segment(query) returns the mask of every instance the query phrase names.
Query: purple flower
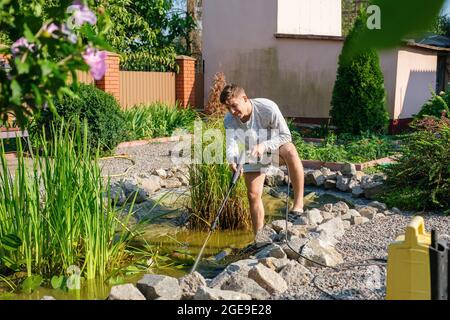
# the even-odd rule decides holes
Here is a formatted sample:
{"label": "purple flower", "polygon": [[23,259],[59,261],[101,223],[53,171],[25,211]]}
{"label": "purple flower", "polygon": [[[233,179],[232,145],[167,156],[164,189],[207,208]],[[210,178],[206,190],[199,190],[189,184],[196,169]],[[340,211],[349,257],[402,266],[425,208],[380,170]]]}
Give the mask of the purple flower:
{"label": "purple flower", "polygon": [[50,24],[46,24],[44,27],[44,33],[46,33],[50,36],[54,38],[56,38],[58,37],[54,32],[59,30],[58,26],[56,24],[52,23]]}
{"label": "purple flower", "polygon": [[102,79],[106,71],[106,62],[107,52],[105,51],[98,51],[95,49],[91,47],[88,47],[83,55],[83,58],[86,64],[89,65],[91,74],[95,80],[99,80]]}
{"label": "purple flower", "polygon": [[71,18],[69,21],[70,24],[69,27],[74,26],[80,27],[81,26],[86,22],[92,25],[95,25],[97,21],[97,18],[94,12],[93,12],[86,6],[82,4],[78,1],[74,1],[67,9],[68,14],[69,13],[73,13]]}
{"label": "purple flower", "polygon": [[66,24],[62,24],[61,26],[61,30],[63,34],[67,36],[67,38],[71,43],[75,44],[77,41],[77,36],[72,30],[68,28]]}
{"label": "purple flower", "polygon": [[20,53],[21,48],[25,48],[31,51],[35,48],[35,45],[31,43],[31,44],[28,42],[26,38],[22,37],[12,44],[11,49],[13,55],[18,55],[16,54]]}

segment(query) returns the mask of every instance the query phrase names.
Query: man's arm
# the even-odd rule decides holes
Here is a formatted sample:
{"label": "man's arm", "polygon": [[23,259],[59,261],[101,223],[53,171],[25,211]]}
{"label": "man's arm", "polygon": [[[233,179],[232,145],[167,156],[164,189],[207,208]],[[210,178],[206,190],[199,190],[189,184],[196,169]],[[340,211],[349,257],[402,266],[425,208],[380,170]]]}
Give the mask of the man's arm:
{"label": "man's arm", "polygon": [[277,134],[270,139],[261,143],[264,145],[266,151],[275,152],[279,147],[284,144],[292,141],[291,133],[285,120],[281,113],[281,111],[277,108],[273,110],[271,118],[271,127],[275,129],[275,130],[279,130]]}

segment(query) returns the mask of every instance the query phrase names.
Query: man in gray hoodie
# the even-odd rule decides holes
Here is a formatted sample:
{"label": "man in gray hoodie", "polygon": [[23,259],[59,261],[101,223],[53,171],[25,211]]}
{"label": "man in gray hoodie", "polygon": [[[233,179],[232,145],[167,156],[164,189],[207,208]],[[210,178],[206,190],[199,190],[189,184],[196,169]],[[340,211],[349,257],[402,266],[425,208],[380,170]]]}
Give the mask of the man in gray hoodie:
{"label": "man in gray hoodie", "polygon": [[294,191],[294,202],[290,213],[299,215],[303,212],[304,170],[296,149],[292,142],[291,134],[285,120],[276,103],[270,100],[261,98],[253,99],[248,98],[243,88],[232,84],[226,86],[221,93],[220,102],[225,105],[229,112],[224,116],[224,124],[226,131],[226,156],[231,168],[235,173],[237,169],[237,161],[241,152],[246,151],[245,163],[242,169],[246,183],[254,234],[264,227],[264,209],[262,197],[265,175],[270,164],[277,165],[287,165]]}

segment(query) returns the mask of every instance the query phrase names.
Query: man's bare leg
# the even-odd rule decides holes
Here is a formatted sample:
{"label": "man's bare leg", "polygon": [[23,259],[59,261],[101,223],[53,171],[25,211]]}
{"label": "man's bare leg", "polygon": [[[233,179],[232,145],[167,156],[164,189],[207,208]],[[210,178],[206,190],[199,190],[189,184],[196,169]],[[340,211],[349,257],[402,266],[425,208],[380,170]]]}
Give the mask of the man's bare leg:
{"label": "man's bare leg", "polygon": [[279,148],[280,162],[282,164],[286,164],[289,170],[289,177],[292,183],[294,191],[294,202],[291,211],[302,211],[304,206],[303,200],[304,192],[304,171],[302,163],[298,155],[298,153],[295,147],[292,143],[288,143],[283,145]]}
{"label": "man's bare leg", "polygon": [[257,231],[263,228],[264,224],[264,215],[265,215],[263,203],[262,198],[265,176],[265,174],[258,172],[248,172],[244,174],[245,181],[247,188],[247,195],[249,200],[251,217],[252,220],[253,232],[256,236]]}

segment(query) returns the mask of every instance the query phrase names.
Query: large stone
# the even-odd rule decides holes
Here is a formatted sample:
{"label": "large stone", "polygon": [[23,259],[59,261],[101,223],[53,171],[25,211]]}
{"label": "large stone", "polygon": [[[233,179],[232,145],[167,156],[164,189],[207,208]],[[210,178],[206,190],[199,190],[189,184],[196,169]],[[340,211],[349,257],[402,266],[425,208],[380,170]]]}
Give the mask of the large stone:
{"label": "large stone", "polygon": [[279,259],[287,258],[286,257],[286,255],[282,248],[278,245],[273,243],[264,248],[255,255],[255,259],[260,259],[269,257],[273,257]]}
{"label": "large stone", "polygon": [[339,218],[334,218],[322,224],[316,228],[316,232],[322,233],[323,232],[327,234],[327,235],[335,238],[338,239],[343,236],[345,232],[343,224],[341,219]]}
{"label": "large stone", "polygon": [[263,288],[271,294],[277,294],[282,293],[287,290],[287,285],[284,279],[276,272],[268,268],[261,264],[259,264],[250,269],[248,274],[249,278],[253,279],[256,282]]}
{"label": "large stone", "polygon": [[137,185],[137,181],[130,179],[126,179],[121,182],[121,186],[124,191],[127,202],[131,202],[135,199],[135,204],[141,203],[147,200],[147,192],[145,191]]}
{"label": "large stone", "polygon": [[334,216],[332,212],[322,211],[321,212],[323,219],[324,223],[325,222],[334,218]]}
{"label": "large stone", "polygon": [[320,186],[324,184],[325,180],[325,178],[321,171],[319,170],[314,170],[307,173],[306,173],[304,182],[306,186],[307,185]]}
{"label": "large stone", "polygon": [[309,218],[308,220],[307,216],[303,215],[301,216],[300,216],[294,220],[293,225],[296,226],[305,226],[309,225]]}
{"label": "large stone", "polygon": [[320,211],[317,209],[311,209],[306,212],[306,215],[310,225],[315,226],[313,225],[318,225],[323,222],[323,218]]}
{"label": "large stone", "polygon": [[281,246],[284,251],[289,259],[298,259],[301,249],[309,240],[305,238],[293,237],[289,240],[289,246],[287,243],[283,243]]}
{"label": "large stone", "polygon": [[350,179],[342,176],[338,176],[337,178],[336,187],[338,189],[341,191],[346,192],[350,190],[349,185]]}
{"label": "large stone", "polygon": [[360,225],[370,222],[370,219],[369,219],[365,217],[352,217],[352,224],[356,225]]}
{"label": "large stone", "polygon": [[157,191],[161,188],[161,183],[162,181],[160,177],[156,175],[152,175],[147,177],[138,179],[138,182],[141,188],[150,195],[151,194]]}
{"label": "large stone", "polygon": [[209,280],[208,286],[212,288],[219,288],[229,279],[232,274],[237,273],[244,276],[248,276],[248,271],[254,266],[258,264],[258,260],[254,259],[243,259],[245,260],[240,260],[229,265],[219,274],[210,281]]}
{"label": "large stone", "polygon": [[346,214],[342,215],[341,218],[342,220],[346,220],[351,221],[352,219],[352,217],[359,216],[361,216],[359,212],[358,211],[354,209],[349,209],[351,210],[348,210]]}
{"label": "large stone", "polygon": [[108,299],[109,300],[146,300],[145,296],[133,285],[131,284],[125,284],[121,285],[117,285],[112,287],[109,294]]}
{"label": "large stone", "polygon": [[[300,225],[292,225],[288,230],[288,235],[293,236],[302,237],[306,237],[306,236],[308,232],[308,228],[306,226]],[[281,235],[281,232],[280,233]]]}
{"label": "large stone", "polygon": [[361,182],[363,177],[366,175],[363,171],[356,171],[356,175],[355,173],[352,177],[352,179],[354,179],[359,182]]}
{"label": "large stone", "polygon": [[155,172],[154,173],[160,177],[162,179],[166,179],[167,177],[167,172],[163,169],[157,169],[153,171]]}
{"label": "large stone", "polygon": [[186,174],[179,172],[178,171],[175,175],[176,178],[181,182],[182,186],[189,186],[189,179],[186,175]]}
{"label": "large stone", "polygon": [[334,189],[336,188],[336,184],[337,184],[335,180],[327,179],[324,183],[325,190],[326,189]]}
{"label": "large stone", "polygon": [[360,215],[369,219],[373,219],[377,213],[378,211],[376,208],[368,206],[367,206],[360,209],[359,210]]}
{"label": "large stone", "polygon": [[161,181],[161,186],[168,189],[178,188],[182,186],[182,182],[178,179],[176,178],[169,178]]}
{"label": "large stone", "polygon": [[280,186],[285,184],[285,175],[283,171],[279,168],[271,166],[267,171],[266,173],[265,180],[265,184],[272,187],[276,186]]}
{"label": "large stone", "polygon": [[269,268],[277,272],[283,268],[290,260],[286,258],[282,259],[279,259],[271,257],[266,257],[268,258],[263,258],[259,260],[259,262],[268,268]]}
{"label": "large stone", "polygon": [[161,297],[166,298],[173,300],[178,300],[182,297],[182,292],[177,279],[172,277],[162,275],[150,274],[146,274],[142,279],[137,282],[136,286],[148,300],[156,299]]}
{"label": "large stone", "polygon": [[255,237],[255,243],[257,248],[261,247],[268,244],[272,243],[274,238],[277,236],[277,232],[267,225],[264,225],[264,227],[258,231]]}
{"label": "large stone", "polygon": [[279,273],[281,277],[285,280],[288,286],[302,286],[307,284],[311,281],[312,275],[310,271],[305,267],[297,262],[298,261],[291,260]]}
{"label": "large stone", "polygon": [[383,183],[379,182],[374,182],[370,184],[365,188],[364,189],[364,196],[369,199],[372,199],[377,195],[383,191]]}
{"label": "large stone", "polygon": [[204,286],[200,286],[194,296],[194,300],[250,300],[252,299],[250,295],[243,293],[233,291],[210,288]]}
{"label": "large stone", "polygon": [[192,300],[199,287],[204,286],[206,286],[206,282],[204,278],[201,274],[196,271],[194,273],[190,273],[178,279],[179,285],[181,289],[182,293],[182,299],[185,300]]}
{"label": "large stone", "polygon": [[[276,221],[272,221],[271,225],[273,229],[277,232],[279,232],[285,229],[286,229],[286,220],[274,220]],[[292,226],[293,224],[291,222],[287,222],[288,228]]]}
{"label": "large stone", "polygon": [[347,191],[351,191],[355,188],[360,186],[358,185],[360,185],[358,181],[352,178],[349,182],[348,185],[349,190]]}
{"label": "large stone", "polygon": [[349,209],[349,207],[346,202],[340,201],[336,203],[332,206],[332,212],[338,215],[344,215]]}
{"label": "large stone", "polygon": [[[110,186],[109,195],[112,202],[119,206],[122,206],[126,201],[126,197],[125,193],[120,184],[114,184]],[[107,192],[105,192],[105,196],[107,196]]]}
{"label": "large stone", "polygon": [[392,214],[401,215],[402,213],[402,211],[396,207],[394,207],[390,210],[394,213]]}
{"label": "large stone", "polygon": [[333,205],[332,203],[329,203],[325,204],[319,208],[320,211],[331,212],[333,211]]}
{"label": "large stone", "polygon": [[357,172],[356,167],[354,164],[350,163],[346,163],[342,166],[341,171],[341,173],[344,175],[351,176],[356,175]]}
{"label": "large stone", "polygon": [[265,300],[269,298],[270,294],[257,283],[253,279],[243,276],[239,274],[233,274],[221,287],[222,290],[227,290],[241,293],[249,295],[252,299],[257,300]]}
{"label": "large stone", "polygon": [[320,170],[322,174],[326,177],[327,177],[333,174],[333,171],[330,169],[326,167],[321,167]]}
{"label": "large stone", "polygon": [[387,205],[383,203],[377,201],[374,201],[370,202],[367,206],[376,208],[379,211],[383,211],[387,210]]}
{"label": "large stone", "polygon": [[[325,265],[333,267],[343,263],[343,259],[339,252],[338,252],[331,246],[324,244],[321,240],[317,239],[313,239],[304,246],[302,250],[302,255],[311,260]],[[313,263],[312,266],[316,266]]]}
{"label": "large stone", "polygon": [[351,227],[351,221],[343,220],[343,225],[345,230],[349,230]]}
{"label": "large stone", "polygon": [[359,186],[359,185],[351,189],[352,193],[352,195],[354,198],[358,198],[363,196],[364,192],[364,189]]}

